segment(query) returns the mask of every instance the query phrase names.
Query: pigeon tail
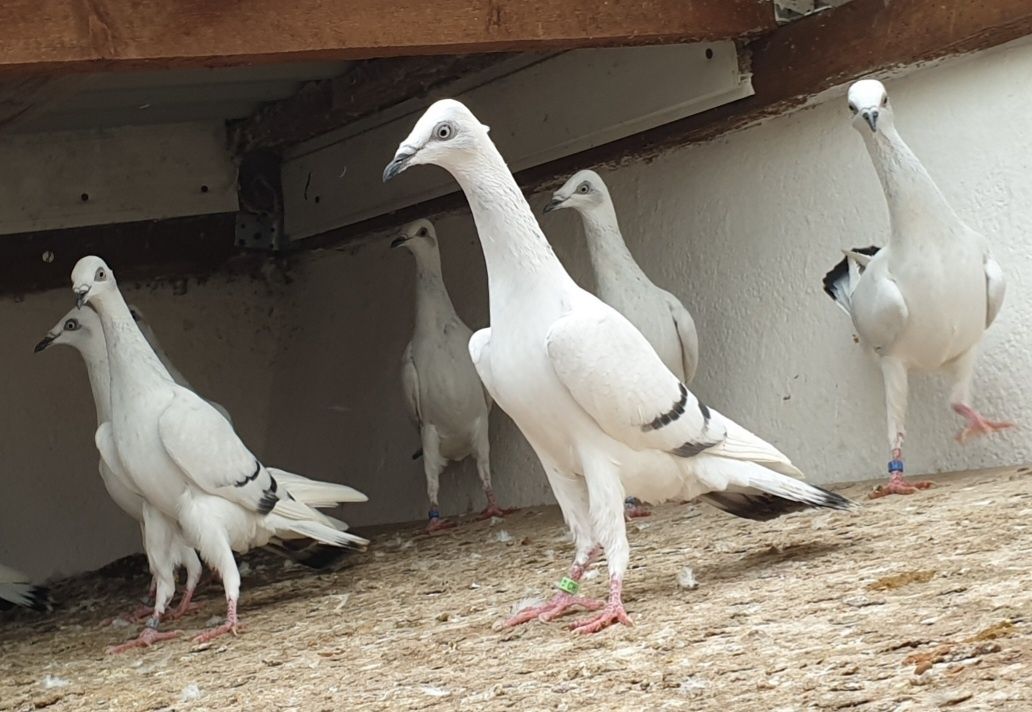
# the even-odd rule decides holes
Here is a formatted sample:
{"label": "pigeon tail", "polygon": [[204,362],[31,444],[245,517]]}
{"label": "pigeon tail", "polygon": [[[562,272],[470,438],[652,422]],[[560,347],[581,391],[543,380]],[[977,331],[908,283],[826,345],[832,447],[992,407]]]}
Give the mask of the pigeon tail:
{"label": "pigeon tail", "polygon": [[368,497],[354,488],[341,484],[315,480],[270,466],[268,470],[294,499],[313,507],[333,507],[340,503],[349,502],[368,502]]}
{"label": "pigeon tail", "polygon": [[823,277],[823,284],[824,290],[847,314],[851,314],[851,296],[858,280],[867,264],[859,259],[861,255],[870,257],[876,254],[881,248],[873,246],[855,248],[846,252],[846,256],[831,270]]}
{"label": "pigeon tail", "polygon": [[5,583],[0,585],[0,610],[7,610],[17,605],[41,612],[50,610],[51,606],[48,588],[26,583]]}
{"label": "pigeon tail", "polygon": [[332,571],[337,569],[350,553],[349,549],[320,543],[285,541],[275,540],[266,546],[266,549],[298,564],[314,570]]}
{"label": "pigeon tail", "polygon": [[827,508],[845,510],[853,509],[856,505],[846,498],[825,489],[777,472],[752,462],[712,458],[706,458],[706,462],[697,463],[696,468],[701,481],[714,483],[721,482],[726,485],[702,495],[702,499],[721,510],[740,517],[761,521],[773,519],[792,512],[810,508]]}

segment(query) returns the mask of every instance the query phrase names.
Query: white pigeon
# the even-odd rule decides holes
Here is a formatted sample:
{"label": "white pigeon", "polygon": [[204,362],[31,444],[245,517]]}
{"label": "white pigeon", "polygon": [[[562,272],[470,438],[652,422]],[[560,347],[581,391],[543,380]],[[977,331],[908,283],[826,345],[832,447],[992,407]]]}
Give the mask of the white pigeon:
{"label": "white pigeon", "polygon": [[[77,306],[91,305],[100,317],[107,348],[110,371],[111,419],[100,426],[95,439],[104,461],[118,463],[143,501],[143,527],[147,552],[164,550],[161,544],[180,527],[186,539],[220,575],[227,598],[227,617],[225,623],[201,634],[196,640],[203,642],[238,629],[237,604],[241,579],[232,553],[264,545],[284,531],[335,546],[365,547],[367,540],[332,527],[320,513],[293,498],[243,444],[228,421],[206,401],[176,383],[145,340],[118,288],[113,273],[99,257],[89,256],[79,260],[71,274]],[[145,642],[156,635],[157,625],[172,594],[173,582],[164,580],[162,566],[152,571],[158,579],[154,615],[141,635]]]}
{"label": "white pigeon", "polygon": [[[442,99],[426,110],[383,173],[387,181],[414,164],[435,164],[448,170],[463,188],[472,210],[487,265],[490,302],[490,327],[476,332],[470,342],[471,357],[493,398],[514,420],[538,455],[575,540],[576,554],[569,575],[560,582],[560,592],[546,605],[526,609],[508,622],[512,625],[537,618],[550,619],[577,605],[603,610],[574,629],[591,633],[616,622],[630,623],[622,602],[622,584],[630,556],[622,505],[627,493],[651,502],[705,496],[712,504],[738,515],[762,520],[811,506],[848,508],[848,500],[790,477],[801,473],[775,448],[696,400],[626,317],[576,285],[556,257],[504,161],[479,121],[460,102]],[[611,591],[606,604],[577,596],[579,581],[600,546],[607,554]]]}
{"label": "white pigeon", "polygon": [[430,504],[427,531],[431,533],[454,525],[441,518],[438,497],[440,476],[449,461],[460,461],[469,456],[474,458],[487,502],[480,518],[503,517],[507,512],[499,507],[491,484],[489,434],[489,416],[492,403],[470,359],[468,345],[472,332],[457,314],[443,281],[440,256],[435,228],[429,220],[422,219],[407,224],[390,244],[392,248],[403,247],[412,253],[416,263],[416,311],[414,331],[402,357],[402,382],[410,415],[420,429],[423,462]]}
{"label": "white pigeon", "polygon": [[[197,392],[181,371],[174,365],[161,346],[157,336],[142,312],[136,305],[129,305],[130,312],[148,343],[169,372],[175,382],[188,389]],[[209,400],[210,404],[232,424],[233,421],[228,411],[219,403]]]}
{"label": "white pigeon", "polygon": [[[580,214],[585,232],[589,254],[596,280],[597,296],[628,319],[648,341],[666,366],[682,383],[689,384],[693,380],[698,362],[698,338],[693,318],[677,297],[653,283],[633,258],[622,236],[609,190],[599,175],[593,170],[582,170],[572,176],[556,191],[544,209],[545,213],[560,209],[574,209]],[[626,503],[626,513],[633,518],[650,514],[632,497]]]}
{"label": "white pigeon", "polygon": [[582,170],[572,176],[563,186],[553,193],[552,199],[544,208],[545,213],[560,209],[574,209],[581,215],[589,254],[595,276],[599,298],[625,316],[648,341],[666,366],[682,383],[688,384],[693,380],[698,362],[698,339],[694,319],[677,297],[653,283],[633,258],[622,236],[608,188],[598,174],[591,170]]}
{"label": "white pigeon", "polygon": [[[106,345],[99,316],[92,309],[73,307],[34,347],[38,354],[52,345],[64,345],[76,349],[84,360],[97,414],[97,427],[110,420],[110,378]],[[161,565],[174,568],[183,565],[187,572],[186,586],[179,606],[170,614],[166,615],[166,620],[178,618],[191,611],[191,601],[202,571],[202,565],[194,549],[188,545],[178,527],[164,544],[168,548],[163,552],[147,552],[150,566]],[[273,468],[268,468],[293,497],[313,507],[332,506],[343,497],[353,501],[365,501],[364,495],[344,485],[318,482]],[[105,488],[115,503],[132,518],[143,525],[143,499],[134,489],[131,481],[117,462],[109,463],[101,457],[98,469]],[[184,387],[189,387],[184,376],[175,368],[160,349],[153,331],[137,308],[130,304],[130,311],[143,334],[176,381]],[[302,564],[319,567],[329,559],[324,552],[306,551],[295,552],[278,544],[275,550]],[[153,607],[134,612],[133,617],[145,618],[153,615]],[[337,529],[346,530],[348,525],[338,520],[327,517]],[[152,580],[151,597],[155,595],[156,577]],[[166,571],[165,576],[174,576],[173,571]],[[212,403],[215,408],[225,412],[218,404]]]}
{"label": "white pigeon", "polygon": [[34,585],[28,577],[15,570],[0,564],[0,610],[7,610],[15,606],[25,607],[38,611],[45,611],[50,608],[49,593],[47,589],[41,586]]}
{"label": "white pigeon", "polygon": [[953,410],[967,421],[957,440],[1012,427],[1012,423],[987,420],[971,406],[972,377],[980,342],[1001,308],[1005,291],[1003,271],[991,255],[987,240],[962,222],[924,167],[893,126],[893,110],[884,86],[874,79],[855,82],[847,92],[853,127],[862,135],[887,199],[891,227],[887,245],[845,251],[847,257],[824,277],[824,289],[851,318],[862,342],[873,351],[881,368],[885,390],[890,455],[888,484],[875,490],[871,495],[909,494],[932,485],[927,482],[911,484],[904,480],[903,447],[908,393],[908,370],[944,370],[954,382],[949,401]]}

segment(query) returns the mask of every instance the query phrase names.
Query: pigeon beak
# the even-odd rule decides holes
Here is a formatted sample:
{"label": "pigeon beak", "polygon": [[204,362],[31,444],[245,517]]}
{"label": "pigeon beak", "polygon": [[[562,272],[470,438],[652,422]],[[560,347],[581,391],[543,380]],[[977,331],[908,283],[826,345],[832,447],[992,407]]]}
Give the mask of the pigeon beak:
{"label": "pigeon beak", "polygon": [[46,349],[57,337],[48,333],[34,347],[34,353],[38,353]]}
{"label": "pigeon beak", "polygon": [[383,183],[387,182],[402,172],[407,168],[410,161],[416,153],[416,151],[407,151],[399,150],[392,161],[385,167],[383,174]]}
{"label": "pigeon beak", "polygon": [[75,303],[77,308],[82,308],[86,304],[90,288],[89,286],[81,286],[74,289],[76,297]]}
{"label": "pigeon beak", "polygon": [[562,198],[554,197],[543,209],[543,213],[548,213],[560,208],[565,201],[566,200]]}
{"label": "pigeon beak", "polygon": [[403,235],[394,239],[390,244],[390,248],[393,249],[402,246],[406,242],[407,242],[409,238]]}
{"label": "pigeon beak", "polygon": [[872,132],[877,132],[877,123],[879,115],[878,109],[872,109],[861,112],[862,117],[869,126]]}

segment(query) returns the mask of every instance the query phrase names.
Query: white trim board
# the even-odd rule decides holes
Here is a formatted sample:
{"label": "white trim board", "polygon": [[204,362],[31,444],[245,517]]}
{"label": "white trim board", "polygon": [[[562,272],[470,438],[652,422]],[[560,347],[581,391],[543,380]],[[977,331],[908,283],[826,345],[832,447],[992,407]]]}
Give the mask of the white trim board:
{"label": "white trim board", "polygon": [[[633,48],[576,50],[558,54],[469,89],[469,78],[454,95],[468,105],[491,130],[490,134],[515,172],[611,142],[754,94],[749,76],[740,72],[737,51],[732,41]],[[412,106],[408,113],[364,120],[358,131],[344,129],[331,142],[321,136],[294,149],[282,168],[285,230],[290,240],[301,239],[456,191],[455,182],[440,170],[418,170],[386,185],[381,183],[381,172],[426,105]]]}
{"label": "white trim board", "polygon": [[224,122],[211,122],[139,126],[110,129],[9,135],[0,137],[0,234],[6,234],[237,211],[236,167],[226,147]]}

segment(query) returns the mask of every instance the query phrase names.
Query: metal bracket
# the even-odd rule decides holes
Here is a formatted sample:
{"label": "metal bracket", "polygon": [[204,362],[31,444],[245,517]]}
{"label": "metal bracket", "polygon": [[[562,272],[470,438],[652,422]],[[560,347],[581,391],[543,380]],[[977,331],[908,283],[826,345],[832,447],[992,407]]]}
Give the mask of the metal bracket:
{"label": "metal bracket", "polygon": [[238,212],[235,221],[235,244],[239,248],[266,251],[279,251],[282,245],[280,221],[274,216],[266,214],[257,214],[246,212]]}
{"label": "metal bracket", "polygon": [[847,0],[774,0],[775,18],[778,24],[787,24],[809,15],[829,9],[834,6],[844,4]]}

